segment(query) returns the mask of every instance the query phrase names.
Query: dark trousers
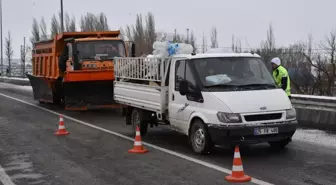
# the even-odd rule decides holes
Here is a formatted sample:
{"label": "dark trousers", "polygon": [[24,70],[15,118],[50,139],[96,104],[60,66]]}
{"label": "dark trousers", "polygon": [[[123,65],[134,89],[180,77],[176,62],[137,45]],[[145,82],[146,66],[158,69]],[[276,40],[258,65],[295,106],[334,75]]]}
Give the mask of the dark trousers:
{"label": "dark trousers", "polygon": [[291,101],[291,96],[289,96],[288,97]]}

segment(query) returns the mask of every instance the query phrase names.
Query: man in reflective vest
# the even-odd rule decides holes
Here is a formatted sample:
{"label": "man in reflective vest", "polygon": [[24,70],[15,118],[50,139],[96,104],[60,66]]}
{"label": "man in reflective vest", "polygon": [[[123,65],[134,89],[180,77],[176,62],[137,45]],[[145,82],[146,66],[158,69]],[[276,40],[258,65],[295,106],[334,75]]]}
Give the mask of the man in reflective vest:
{"label": "man in reflective vest", "polygon": [[290,79],[289,75],[287,71],[281,64],[281,60],[277,57],[276,57],[271,60],[271,61],[273,72],[273,77],[278,87],[281,87],[286,93],[289,98],[290,99],[291,99],[290,84]]}

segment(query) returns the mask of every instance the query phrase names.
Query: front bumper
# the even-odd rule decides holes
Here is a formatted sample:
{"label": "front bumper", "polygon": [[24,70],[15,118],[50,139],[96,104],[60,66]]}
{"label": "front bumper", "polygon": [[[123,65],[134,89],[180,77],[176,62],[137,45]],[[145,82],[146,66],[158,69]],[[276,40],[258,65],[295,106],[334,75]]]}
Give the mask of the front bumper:
{"label": "front bumper", "polygon": [[[278,141],[291,138],[295,132],[299,123],[295,120],[296,121],[286,121],[281,123],[275,124],[269,124],[253,125],[255,126],[249,125],[240,125],[228,126],[224,125],[206,124],[211,138],[215,145],[239,144],[254,144],[267,142],[272,141]],[[254,135],[254,128],[262,128],[265,127],[278,127],[278,134],[260,135]]]}

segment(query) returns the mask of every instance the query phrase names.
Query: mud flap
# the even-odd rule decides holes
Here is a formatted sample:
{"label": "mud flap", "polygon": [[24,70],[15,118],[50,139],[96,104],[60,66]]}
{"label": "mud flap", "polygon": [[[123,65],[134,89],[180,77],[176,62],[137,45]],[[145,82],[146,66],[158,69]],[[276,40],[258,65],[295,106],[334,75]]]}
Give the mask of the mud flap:
{"label": "mud flap", "polygon": [[42,102],[48,102],[53,103],[53,95],[52,90],[49,86],[49,85],[48,81],[44,78],[40,77],[36,77],[29,74],[26,74],[26,75],[29,79],[31,85],[33,89],[34,99],[39,101]]}
{"label": "mud flap", "polygon": [[63,83],[64,97],[65,108],[69,110],[83,110],[99,108],[105,108],[103,107],[110,108],[117,104],[116,103],[113,98],[113,81],[94,81],[90,82],[86,81],[87,82],[67,82]]}

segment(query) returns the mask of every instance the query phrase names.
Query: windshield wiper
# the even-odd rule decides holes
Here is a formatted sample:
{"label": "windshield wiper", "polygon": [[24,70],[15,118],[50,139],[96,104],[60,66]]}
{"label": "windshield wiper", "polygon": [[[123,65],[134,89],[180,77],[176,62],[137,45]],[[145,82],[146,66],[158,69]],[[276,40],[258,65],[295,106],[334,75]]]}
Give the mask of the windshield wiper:
{"label": "windshield wiper", "polygon": [[277,87],[273,84],[265,84],[259,83],[255,83],[253,84],[248,84],[238,86],[240,87],[262,87],[271,88],[275,88]]}
{"label": "windshield wiper", "polygon": [[232,87],[236,88],[240,86],[235,85],[225,84],[216,84],[214,85],[209,85],[205,86],[205,88],[214,87]]}

